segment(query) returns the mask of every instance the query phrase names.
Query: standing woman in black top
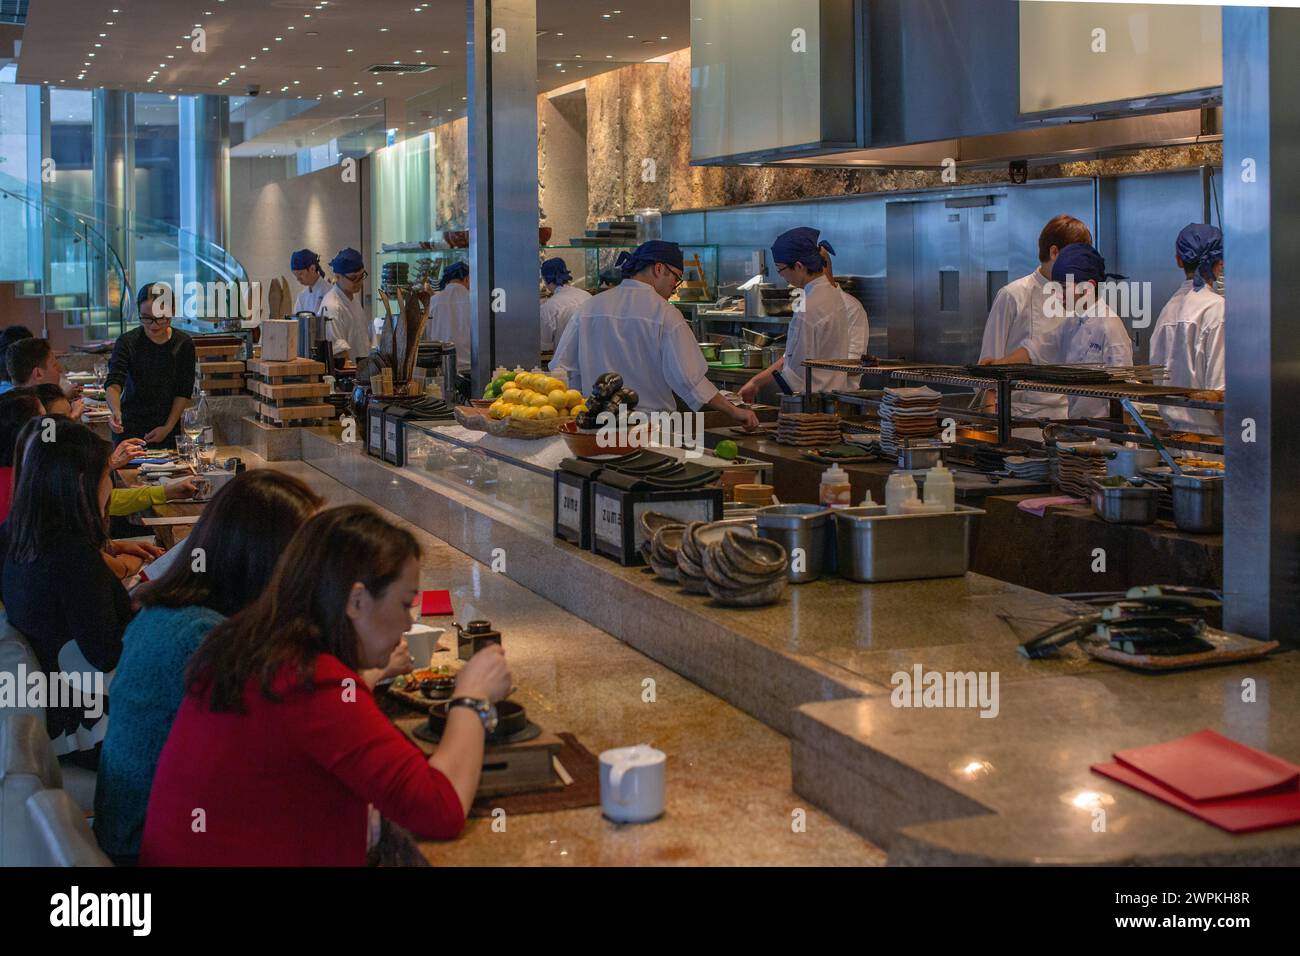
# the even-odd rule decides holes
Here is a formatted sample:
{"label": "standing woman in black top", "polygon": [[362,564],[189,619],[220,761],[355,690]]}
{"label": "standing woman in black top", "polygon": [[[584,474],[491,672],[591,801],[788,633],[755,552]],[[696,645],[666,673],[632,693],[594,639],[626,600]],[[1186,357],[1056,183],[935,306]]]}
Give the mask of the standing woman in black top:
{"label": "standing woman in black top", "polygon": [[[59,416],[32,420],[19,436],[21,465],[3,538],[7,539],[0,588],[9,622],[28,639],[44,673],[69,675],[67,687],[81,687],[80,695],[60,690],[63,699],[46,701],[46,723],[54,752],[62,759],[94,769],[97,765],[100,745],[107,731],[107,687],[122,651],[122,637],[132,615],[130,597],[103,557],[110,545],[106,513],[111,488],[110,445],[85,426]],[[49,681],[50,693],[59,685]]]}
{"label": "standing woman in black top", "polygon": [[109,423],[116,443],[125,438],[141,438],[150,446],[173,446],[183,412],[192,397],[195,377],[196,355],[192,338],[185,332],[171,328],[170,298],[161,282],[143,286],[138,296],[141,326],[120,336],[115,343],[106,380],[106,398],[111,414]]}

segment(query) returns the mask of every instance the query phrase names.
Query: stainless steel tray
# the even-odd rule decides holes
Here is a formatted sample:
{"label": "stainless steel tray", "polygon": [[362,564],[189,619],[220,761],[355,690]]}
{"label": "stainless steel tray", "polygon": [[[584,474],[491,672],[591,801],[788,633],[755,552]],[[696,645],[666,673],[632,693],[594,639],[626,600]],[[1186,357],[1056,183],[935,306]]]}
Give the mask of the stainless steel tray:
{"label": "stainless steel tray", "polygon": [[968,568],[971,519],[985,511],[958,504],[954,511],[934,514],[906,515],[888,515],[884,506],[837,510],[834,514],[839,575],[850,580],[869,583],[965,575]]}

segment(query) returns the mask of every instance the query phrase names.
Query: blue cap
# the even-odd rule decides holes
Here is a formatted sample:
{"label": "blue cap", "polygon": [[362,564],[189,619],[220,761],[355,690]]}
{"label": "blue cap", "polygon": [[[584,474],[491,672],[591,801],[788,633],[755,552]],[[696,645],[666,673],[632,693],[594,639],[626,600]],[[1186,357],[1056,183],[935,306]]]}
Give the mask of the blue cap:
{"label": "blue cap", "polygon": [[626,252],[621,253],[616,263],[622,270],[624,277],[631,277],[644,269],[657,263],[662,263],[676,268],[679,272],[684,271],[684,259],[680,246],[674,242],[659,240],[650,240],[643,243],[630,253]]}
{"label": "blue cap", "polygon": [[557,285],[562,285],[572,280],[572,276],[564,260],[558,256],[545,261],[541,267],[541,275],[544,282]]}
{"label": "blue cap", "polygon": [[1058,283],[1065,283],[1067,276],[1072,277],[1074,285],[1078,285],[1091,280],[1101,281],[1108,278],[1123,279],[1127,277],[1106,272],[1105,260],[1095,248],[1088,244],[1076,243],[1068,245],[1061,249],[1052,267],[1052,280]]}
{"label": "blue cap", "polygon": [[802,262],[809,271],[814,272],[821,270],[825,265],[820,251],[823,246],[833,255],[834,251],[827,242],[819,242],[820,231],[810,227],[797,227],[779,235],[771,247],[774,262],[789,265]]}
{"label": "blue cap", "polygon": [[303,249],[294,252],[291,257],[291,271],[295,271],[309,268],[310,266],[315,265],[319,268],[320,262],[320,258],[318,254],[309,249]]}
{"label": "blue cap", "polygon": [[1208,283],[1213,284],[1215,278],[1213,268],[1216,263],[1223,260],[1223,233],[1216,227],[1206,224],[1189,224],[1179,234],[1176,244],[1176,252],[1186,268],[1195,270],[1193,281],[1193,288],[1198,290]]}
{"label": "blue cap", "polygon": [[330,269],[337,275],[350,275],[361,271],[364,267],[364,260],[361,254],[350,246],[341,250],[330,262]]}
{"label": "blue cap", "polygon": [[463,262],[455,262],[444,267],[439,284],[439,290],[444,289],[449,282],[455,281],[468,278],[470,273],[468,265]]}

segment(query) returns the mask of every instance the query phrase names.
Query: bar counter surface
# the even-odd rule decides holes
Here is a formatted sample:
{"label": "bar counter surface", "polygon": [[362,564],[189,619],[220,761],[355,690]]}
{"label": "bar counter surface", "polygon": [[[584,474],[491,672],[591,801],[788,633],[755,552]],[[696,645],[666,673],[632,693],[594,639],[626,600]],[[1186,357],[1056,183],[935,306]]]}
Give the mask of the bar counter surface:
{"label": "bar counter surface", "polygon": [[[1072,611],[1061,599],[975,574],[955,578],[863,586],[831,577],[789,589],[779,605],[733,610],[656,580],[644,567],[625,567],[558,541],[482,494],[436,481],[418,471],[390,467],[324,435],[302,435],[305,461],[487,565],[498,548],[508,556],[507,576],[791,738],[795,790],[890,853],[892,862],[1157,862],[1180,846],[1187,862],[1300,862],[1300,832],[1295,827],[1237,838],[1089,772],[1088,766],[1122,747],[1156,743],[1212,726],[1289,760],[1300,758],[1300,736],[1284,732],[1300,705],[1300,675],[1290,653],[1265,661],[1160,676],[1124,673],[1068,647],[1057,660],[1026,661],[1015,645]],[[994,720],[973,710],[894,708],[889,697],[898,673],[923,672],[997,674],[1000,698]],[[1110,840],[1095,839],[1087,819],[1076,842],[1061,836],[1080,817],[1060,814],[1059,800],[1072,801],[1070,814],[1095,797],[1108,810]],[[995,784],[959,785],[953,770],[985,763],[997,772]],[[1259,687],[1258,703],[1238,707],[1232,692],[1248,677]]]}

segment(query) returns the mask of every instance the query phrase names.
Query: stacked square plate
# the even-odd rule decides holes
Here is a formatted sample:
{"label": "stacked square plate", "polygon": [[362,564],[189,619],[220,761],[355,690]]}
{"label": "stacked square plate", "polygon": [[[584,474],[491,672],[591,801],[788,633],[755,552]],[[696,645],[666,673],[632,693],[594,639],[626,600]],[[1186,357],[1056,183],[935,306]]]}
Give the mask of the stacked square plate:
{"label": "stacked square plate", "polygon": [[881,448],[888,457],[897,454],[899,445],[905,440],[938,437],[940,429],[938,414],[941,394],[927,387],[910,388],[886,388],[879,409],[881,424]]}
{"label": "stacked square plate", "polygon": [[1009,456],[1004,460],[1005,470],[1013,477],[1029,481],[1048,481],[1050,473],[1050,461],[1045,457]]}

